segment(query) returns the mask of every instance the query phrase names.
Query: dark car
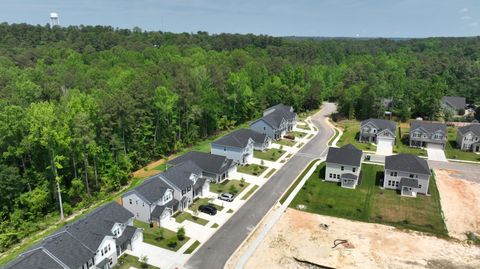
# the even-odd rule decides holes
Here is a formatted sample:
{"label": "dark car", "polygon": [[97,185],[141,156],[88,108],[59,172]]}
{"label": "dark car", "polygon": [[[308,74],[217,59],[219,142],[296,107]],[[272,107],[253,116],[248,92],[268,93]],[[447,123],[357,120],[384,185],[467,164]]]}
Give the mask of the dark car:
{"label": "dark car", "polygon": [[198,211],[211,215],[215,215],[217,213],[217,209],[212,205],[208,204],[209,205],[200,205],[198,209],[200,210]]}

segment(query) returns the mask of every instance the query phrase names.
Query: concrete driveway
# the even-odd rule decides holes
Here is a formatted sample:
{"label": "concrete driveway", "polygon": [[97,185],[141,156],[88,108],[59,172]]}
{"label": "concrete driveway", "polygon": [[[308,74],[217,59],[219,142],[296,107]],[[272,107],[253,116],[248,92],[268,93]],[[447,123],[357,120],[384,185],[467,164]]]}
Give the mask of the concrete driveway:
{"label": "concrete driveway", "polygon": [[333,135],[333,131],[329,125],[325,122],[325,118],[336,110],[335,104],[331,103],[325,103],[321,111],[312,117],[312,121],[320,130],[318,134],[309,142],[282,167],[259,189],[250,198],[225,224],[221,226],[215,234],[204,244],[199,249],[188,261],[184,268],[223,268],[225,263],[272,207],[274,206],[286,190],[295,179],[308,164],[309,162],[325,153],[327,140]]}
{"label": "concrete driveway", "polygon": [[392,141],[384,139],[379,139],[377,145],[376,154],[379,155],[387,156],[392,155],[393,149]]}
{"label": "concrete driveway", "polygon": [[428,159],[428,160],[437,161],[447,162],[443,147],[441,145],[433,144],[427,144],[426,151],[427,151]]}

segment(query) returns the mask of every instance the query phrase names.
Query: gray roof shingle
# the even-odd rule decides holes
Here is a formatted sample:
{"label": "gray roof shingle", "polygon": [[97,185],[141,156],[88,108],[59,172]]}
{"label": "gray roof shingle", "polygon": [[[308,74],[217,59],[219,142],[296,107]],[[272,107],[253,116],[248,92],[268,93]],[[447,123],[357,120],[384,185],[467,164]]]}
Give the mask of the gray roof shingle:
{"label": "gray roof shingle", "polygon": [[248,144],[249,140],[251,137],[251,133],[249,129],[239,129],[224,136],[213,142],[211,143],[214,144],[225,146],[234,147],[245,148]]}
{"label": "gray roof shingle", "polygon": [[50,255],[46,253],[44,249],[37,249],[23,254],[17,259],[6,265],[4,269],[63,269],[64,267],[54,260]]}
{"label": "gray roof shingle", "polygon": [[444,96],[442,99],[444,103],[446,103],[452,107],[457,110],[461,109],[465,109],[466,103],[466,99],[465,97],[451,96]]}
{"label": "gray roof shingle", "polygon": [[407,187],[419,188],[418,187],[418,179],[410,178],[401,178],[400,181],[400,187],[406,186]]}
{"label": "gray roof shingle", "polygon": [[158,175],[165,180],[177,187],[178,189],[183,190],[193,185],[193,181],[189,178],[192,174],[201,175],[202,170],[191,160],[186,161],[181,163],[170,168]]}
{"label": "gray roof shingle", "polygon": [[345,174],[341,174],[341,178],[344,179],[351,179],[356,180],[357,178],[357,176],[351,173],[343,173]]}
{"label": "gray roof shingle", "polygon": [[133,226],[128,225],[124,230],[121,236],[116,239],[116,243],[117,245],[121,245],[125,243],[126,241],[131,240],[133,236],[137,230],[137,228]]}
{"label": "gray roof shingle", "polygon": [[350,144],[349,144],[340,148],[330,147],[329,147],[326,161],[327,163],[331,163],[347,165],[356,166],[360,166],[362,159],[363,154],[362,151]]}
{"label": "gray roof shingle", "polygon": [[282,104],[278,104],[276,105],[271,107],[264,110],[264,116],[265,116],[273,112],[279,113],[284,118],[287,120],[292,120],[296,118],[296,114],[293,110],[293,107],[291,106],[286,105]]}
{"label": "gray roof shingle", "polygon": [[156,176],[151,177],[146,180],[139,186],[130,191],[122,195],[125,196],[131,194],[129,193],[135,192],[144,199],[150,204],[154,203],[159,200],[170,187],[170,186],[161,179],[158,175],[154,175]]}
{"label": "gray roof shingle", "polygon": [[438,122],[424,121],[411,121],[410,124],[410,131],[412,131],[418,128],[422,128],[423,129],[428,133],[434,133],[438,131],[444,131],[442,132],[446,133],[446,124]]}
{"label": "gray roof shingle", "polygon": [[471,132],[476,135],[479,136],[480,136],[480,124],[469,124],[471,125],[464,126],[459,128],[459,130],[461,134],[465,134],[469,132]]}
{"label": "gray roof shingle", "polygon": [[399,155],[386,156],[385,161],[385,169],[413,173],[429,175],[431,174],[429,166],[427,161],[414,155],[410,154],[397,154]]}
{"label": "gray roof shingle", "polygon": [[216,174],[221,174],[228,170],[233,164],[233,160],[228,159],[224,156],[216,155],[208,153],[192,151],[175,158],[167,163],[174,165],[177,165],[184,162],[189,160],[194,162],[197,166],[201,168],[203,171]]}
{"label": "gray roof shingle", "polygon": [[396,123],[392,121],[383,119],[377,119],[371,118],[361,122],[361,126],[363,126],[368,123],[370,122],[372,123],[379,129],[377,133],[387,129],[393,133],[395,136],[396,134]]}

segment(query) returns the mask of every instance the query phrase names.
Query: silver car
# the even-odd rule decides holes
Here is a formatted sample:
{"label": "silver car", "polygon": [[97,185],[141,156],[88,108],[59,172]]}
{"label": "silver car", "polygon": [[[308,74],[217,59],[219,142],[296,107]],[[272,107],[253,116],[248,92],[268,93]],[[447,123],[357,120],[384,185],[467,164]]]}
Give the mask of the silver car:
{"label": "silver car", "polygon": [[234,198],[234,195],[230,193],[223,193],[219,195],[218,198],[219,199],[225,201],[232,202]]}

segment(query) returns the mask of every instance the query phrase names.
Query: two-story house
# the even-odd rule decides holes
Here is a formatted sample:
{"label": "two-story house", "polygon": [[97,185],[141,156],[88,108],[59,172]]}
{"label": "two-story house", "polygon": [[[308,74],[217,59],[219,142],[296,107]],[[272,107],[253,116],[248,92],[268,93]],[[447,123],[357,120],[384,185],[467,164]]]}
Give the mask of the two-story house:
{"label": "two-story house", "polygon": [[359,137],[359,142],[365,142],[379,144],[384,144],[390,146],[394,146],[396,137],[396,126],[395,122],[389,120],[381,119],[376,119],[370,118],[372,119],[365,120],[361,122],[360,132]]}
{"label": "two-story house", "polygon": [[424,194],[428,194],[429,182],[431,172],[427,161],[412,154],[399,154],[397,155],[387,156],[385,160],[384,175],[383,188],[399,190],[402,196],[410,196],[414,197],[419,193]]}
{"label": "two-story house", "polygon": [[409,143],[410,147],[427,147],[444,148],[446,144],[447,138],[446,124],[437,122],[421,121],[411,121],[410,126]]}
{"label": "two-story house", "polygon": [[201,152],[195,151],[191,151],[173,159],[167,163],[174,166],[187,161],[191,161],[201,168],[202,172],[202,177],[207,179],[211,182],[216,183],[220,183],[229,178],[229,174],[230,175],[236,172],[237,167],[237,163],[231,159],[224,156]]}
{"label": "two-story house", "polygon": [[51,235],[46,237],[42,241],[23,253],[14,261],[6,265],[5,269],[36,269],[40,268],[83,269],[111,269],[117,263],[118,257],[128,249],[132,250],[138,247],[138,244],[143,241],[143,231],[132,226],[134,215],[115,202],[112,202],[97,209],[76,221],[65,226]]}
{"label": "two-story house", "polygon": [[444,96],[442,99],[442,104],[450,108],[455,111],[456,115],[463,116],[465,113],[466,103],[466,99],[465,97],[451,96]]}
{"label": "two-story house", "polygon": [[239,129],[222,137],[219,139],[211,143],[211,153],[217,155],[224,156],[235,161],[239,164],[243,165],[249,163],[253,158],[254,144],[254,140],[250,136],[250,132],[246,129]]}
{"label": "two-story house", "polygon": [[272,140],[277,140],[282,138],[287,132],[288,127],[288,123],[283,116],[283,113],[278,113],[272,112],[255,121],[250,124],[250,129],[251,129],[257,132],[265,134],[267,136]]}
{"label": "two-story house", "polygon": [[325,181],[340,182],[340,185],[345,188],[355,188],[358,184],[360,176],[361,166],[363,155],[362,151],[358,149],[354,146],[349,144],[339,148],[329,147],[326,160]]}
{"label": "two-story house", "polygon": [[467,151],[480,152],[480,124],[472,124],[462,127],[460,127],[457,132],[456,142],[458,147],[462,150]]}
{"label": "two-story house", "polygon": [[291,106],[286,105],[282,104],[278,104],[276,105],[268,108],[263,112],[263,116],[265,116],[272,113],[276,113],[282,115],[286,122],[286,132],[290,132],[291,131],[295,128],[297,121],[297,115],[294,111],[293,107]]}

